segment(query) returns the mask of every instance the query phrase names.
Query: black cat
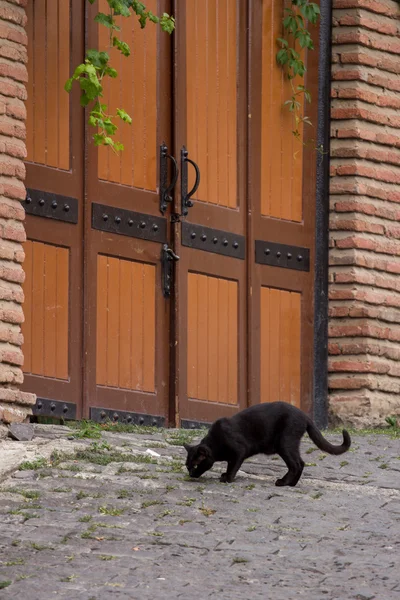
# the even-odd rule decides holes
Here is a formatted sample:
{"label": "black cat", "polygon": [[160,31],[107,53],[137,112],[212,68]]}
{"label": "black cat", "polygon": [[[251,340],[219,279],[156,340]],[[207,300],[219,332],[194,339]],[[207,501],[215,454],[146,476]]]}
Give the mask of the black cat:
{"label": "black cat", "polygon": [[305,413],[284,401],[255,405],[240,412],[230,418],[221,418],[214,422],[207,434],[198,445],[192,446],[183,444],[188,453],[186,464],[190,476],[197,478],[210,469],[216,461],[228,461],[227,471],[220,476],[220,482],[232,482],[245,459],[260,453],[268,455],[277,454],[283,459],[289,469],[282,479],[276,481],[276,486],[295,486],[300,478],[305,464],[300,456],[299,447],[302,436],[307,432],[316,446],[325,452],[334,455],[340,455],[350,448],[351,440],[347,431],[343,430],[343,444],[336,447],[327,441]]}

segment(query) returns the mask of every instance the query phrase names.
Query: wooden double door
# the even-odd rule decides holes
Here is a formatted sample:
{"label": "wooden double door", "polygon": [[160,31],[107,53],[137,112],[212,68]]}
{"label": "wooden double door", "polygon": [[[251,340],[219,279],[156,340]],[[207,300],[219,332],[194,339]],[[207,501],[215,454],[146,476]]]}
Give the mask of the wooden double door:
{"label": "wooden double door", "polygon": [[[154,13],[174,13],[177,29],[171,38],[151,23],[142,31],[133,19],[121,19],[122,36],[133,49],[128,59],[111,50],[111,59],[120,77],[105,84],[104,99],[113,115],[119,107],[132,114],[133,124],[120,126],[119,135],[125,149],[120,155],[93,145],[76,88],[70,98],[62,89],[74,66],[81,62],[86,47],[107,46],[107,33],[98,29],[93,19],[106,0],[90,5],[79,0],[34,0],[28,3],[29,81],[28,88],[26,229],[24,355],[25,389],[37,393],[36,414],[160,425],[190,426],[230,415],[251,404],[279,399],[312,410],[315,159],[312,146],[294,141],[290,115],[281,107],[290,89],[275,61],[275,40],[280,34],[284,0],[175,0],[148,0],[147,5]],[[308,62],[308,87],[316,91],[317,53]]]}

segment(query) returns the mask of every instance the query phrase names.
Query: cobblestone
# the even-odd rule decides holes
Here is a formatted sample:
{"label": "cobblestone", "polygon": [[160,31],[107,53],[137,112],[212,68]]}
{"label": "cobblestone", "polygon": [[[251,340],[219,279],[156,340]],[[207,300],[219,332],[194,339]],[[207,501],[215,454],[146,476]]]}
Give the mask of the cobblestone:
{"label": "cobblestone", "polygon": [[[400,597],[398,562],[400,550],[400,442],[385,435],[353,436],[352,451],[340,457],[325,456],[305,438],[302,453],[307,465],[297,488],[276,488],[273,481],[286,469],[280,458],[260,456],[245,462],[234,484],[221,484],[217,467],[198,480],[188,480],[184,467],[185,451],[179,446],[167,444],[170,432],[151,434],[104,433],[98,440],[72,440],[70,428],[35,426],[35,439],[30,442],[0,441],[0,589],[0,598],[39,600],[57,598],[90,600],[174,598],[197,600],[212,598],[235,600],[271,599],[344,600],[390,600]],[[337,443],[339,437],[329,433],[327,437]]]}

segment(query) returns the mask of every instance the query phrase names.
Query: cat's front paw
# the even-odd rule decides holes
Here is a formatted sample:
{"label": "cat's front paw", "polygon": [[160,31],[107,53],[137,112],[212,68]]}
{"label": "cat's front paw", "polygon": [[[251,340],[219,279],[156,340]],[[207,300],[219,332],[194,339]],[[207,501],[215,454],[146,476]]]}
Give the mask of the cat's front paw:
{"label": "cat's front paw", "polygon": [[227,483],[229,482],[227,473],[222,473],[220,477],[220,482]]}
{"label": "cat's front paw", "polygon": [[286,486],[287,484],[284,480],[283,478],[281,479],[276,480],[275,485],[280,487],[281,486]]}

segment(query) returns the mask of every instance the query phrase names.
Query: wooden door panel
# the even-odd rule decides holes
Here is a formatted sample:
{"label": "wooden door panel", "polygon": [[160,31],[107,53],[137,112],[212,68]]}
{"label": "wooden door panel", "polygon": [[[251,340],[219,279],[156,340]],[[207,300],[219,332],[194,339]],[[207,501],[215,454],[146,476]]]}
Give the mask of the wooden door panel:
{"label": "wooden door panel", "polygon": [[[125,58],[115,47],[109,51],[110,61],[118,71],[119,76],[115,79],[105,78],[104,102],[109,106],[110,114],[115,115],[118,108],[122,108],[133,118],[132,125],[119,121],[118,135],[124,146],[124,151],[118,155],[110,149],[103,146],[98,150],[98,171],[99,179],[141,189],[155,191],[157,187],[157,163],[158,151],[157,140],[158,106],[156,100],[157,95],[158,61],[157,55],[158,27],[151,23],[142,30],[136,17],[129,18],[117,17],[117,23],[121,30],[119,35],[131,47],[131,55]],[[99,47],[106,48],[109,44],[109,30],[102,26],[99,30]],[[146,8],[156,14],[158,13],[158,0],[149,0],[146,4]],[[107,0],[100,0],[99,11],[107,12]]]}
{"label": "wooden door panel", "polygon": [[39,397],[33,413],[74,418],[81,415],[82,391],[82,359],[83,273],[82,239],[83,233],[83,136],[84,130],[83,111],[76,110],[71,120],[70,101],[79,107],[79,90],[75,88],[69,98],[63,86],[70,75],[71,65],[82,63],[83,47],[83,8],[80,0],[34,0],[27,5],[28,21],[28,68],[29,72],[27,110],[27,198],[23,204],[27,214],[25,223],[28,240],[25,245],[26,259],[24,265],[26,276],[24,287],[25,298],[24,311],[26,320],[23,326],[25,364],[23,389],[35,393]]}
{"label": "wooden door panel", "polygon": [[144,392],[155,392],[155,315],[156,311],[155,302],[156,285],[155,278],[156,266],[138,262],[131,261],[98,254],[97,275],[97,329],[98,333],[96,348],[96,383],[100,385]]}
{"label": "wooden door panel", "polygon": [[188,392],[189,399],[195,399],[212,402],[237,405],[238,401],[238,282],[216,277],[212,277],[198,273],[188,272],[188,320],[187,324],[188,350],[187,364]]}
{"label": "wooden door panel", "polygon": [[65,81],[70,77],[70,3],[63,0],[33,0],[27,4],[28,66],[27,99],[26,105],[27,111],[27,161],[65,170],[70,170],[70,152],[69,97],[64,88]]}
{"label": "wooden door panel", "polygon": [[[307,106],[307,113],[315,127],[300,128],[300,139],[296,140],[292,133],[294,126],[292,115],[283,104],[291,95],[291,86],[276,62],[276,38],[280,36],[285,5],[281,0],[264,0],[252,3],[250,26],[251,46],[249,101],[251,117],[249,135],[249,201],[251,208],[249,230],[252,255],[249,265],[249,284],[252,291],[249,297],[250,402],[284,400],[300,407],[309,413],[312,408],[313,339],[314,313],[313,303],[315,222],[315,177],[317,157],[313,137],[317,124],[317,72],[318,48],[304,57],[307,67],[306,87],[311,91],[313,102]],[[319,36],[314,32],[313,40]]]}
{"label": "wooden door panel", "polygon": [[22,331],[24,338],[24,372],[59,379],[67,380],[69,375],[68,360],[68,340],[69,312],[68,308],[69,300],[68,296],[69,282],[69,253],[68,249],[49,244],[28,241],[24,244],[25,256],[24,268],[26,276],[23,288],[25,298],[24,305],[24,311],[25,321],[22,326]]}
{"label": "wooden door panel", "polygon": [[[237,187],[236,183],[237,163],[237,100],[236,87],[238,82],[237,61],[237,7],[235,1],[195,0],[186,5],[186,66],[187,144],[191,157],[199,166],[202,176],[201,190],[193,197],[199,201],[231,208],[237,208]],[[193,186],[194,177],[191,171],[188,185]]]}
{"label": "wooden door panel", "polygon": [[[246,29],[239,24],[245,22],[247,13],[246,3],[236,1],[196,0],[189,2],[179,0],[176,4],[176,40],[175,91],[176,139],[175,154],[179,155],[183,145],[187,148],[189,158],[197,163],[201,174],[200,185],[193,198],[194,204],[184,221],[175,226],[175,248],[181,259],[176,263],[175,330],[175,345],[177,370],[175,395],[179,398],[177,421],[188,427],[192,422],[209,422],[220,416],[233,414],[246,405],[247,356],[246,351],[246,151],[245,147],[247,114],[246,105]],[[194,172],[188,164],[188,189],[192,188]],[[175,210],[181,212],[178,195]]]}
{"label": "wooden door panel", "polygon": [[87,404],[90,416],[100,420],[117,414],[120,420],[134,419],[139,415],[156,417],[156,424],[163,424],[168,416],[169,338],[169,305],[162,296],[161,281],[160,245],[150,241],[124,237],[92,230],[91,250],[97,258],[94,267],[90,272],[92,278],[88,281],[87,298],[88,305],[87,340],[91,350],[86,363],[87,387],[93,392]]}
{"label": "wooden door panel", "polygon": [[[169,241],[168,210],[166,216],[160,216],[159,169],[160,146],[164,141],[170,148],[171,132],[171,38],[150,21],[142,31],[136,18],[120,18],[117,23],[122,29],[121,37],[131,46],[131,57],[123,57],[115,48],[110,51],[110,63],[118,70],[119,78],[107,82],[104,97],[112,114],[122,107],[133,117],[132,126],[122,123],[116,136],[124,144],[125,150],[118,155],[104,147],[96,148],[89,136],[88,148],[87,203],[85,207],[85,273],[86,291],[85,322],[85,411],[88,416],[101,421],[108,417],[133,422],[165,424],[169,421],[169,350],[170,300],[163,297],[161,269],[161,247]],[[108,3],[102,0],[99,5],[88,9],[88,47],[107,44],[107,31],[92,20],[96,12]],[[151,0],[145,5],[157,15],[169,11],[169,1]]]}
{"label": "wooden door panel", "polygon": [[277,289],[266,286],[261,286],[260,311],[260,388],[261,392],[260,401],[267,402],[281,400],[300,407],[300,369],[301,359],[300,355],[301,335],[301,293]]}
{"label": "wooden door panel", "polygon": [[[301,222],[303,217],[302,201],[303,140],[304,136],[303,127],[299,124],[300,139],[296,140],[293,135],[293,116],[287,107],[283,108],[283,103],[292,97],[291,83],[283,74],[282,68],[276,63],[276,39],[282,36],[282,21],[284,17],[285,2],[281,0],[262,1],[262,30],[261,79],[261,94],[262,98],[261,109],[261,215],[290,221]],[[292,81],[294,87],[302,83],[302,79]]]}

